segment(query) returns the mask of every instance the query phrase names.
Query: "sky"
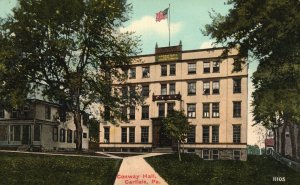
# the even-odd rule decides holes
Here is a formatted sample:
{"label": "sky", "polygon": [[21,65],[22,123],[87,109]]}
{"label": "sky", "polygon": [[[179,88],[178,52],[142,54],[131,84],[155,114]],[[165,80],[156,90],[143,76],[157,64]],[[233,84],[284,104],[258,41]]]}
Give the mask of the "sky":
{"label": "sky", "polygon": [[[184,50],[189,50],[207,48],[211,47],[214,40],[202,34],[201,30],[205,29],[205,25],[211,23],[211,20],[208,13],[214,11],[226,15],[231,7],[225,4],[226,0],[145,0],[128,0],[128,3],[132,3],[132,11],[130,15],[130,20],[121,28],[121,31],[134,31],[137,36],[140,36],[142,53],[140,54],[149,54],[154,53],[155,45],[157,43],[159,47],[163,47],[168,46],[169,39],[168,34],[168,23],[166,19],[159,22],[155,22],[155,13],[164,10],[170,6],[170,20],[171,40],[170,38],[171,45],[178,45],[181,40],[183,49]],[[251,81],[251,77],[257,66],[257,62],[249,58],[248,101],[249,99],[248,114],[248,144],[257,144],[262,147],[262,137],[263,131],[261,127],[252,127],[252,116],[251,111],[252,109],[250,105],[251,101],[251,95],[253,88]],[[0,0],[0,17],[4,17],[11,13],[11,9],[16,5],[16,0]]]}

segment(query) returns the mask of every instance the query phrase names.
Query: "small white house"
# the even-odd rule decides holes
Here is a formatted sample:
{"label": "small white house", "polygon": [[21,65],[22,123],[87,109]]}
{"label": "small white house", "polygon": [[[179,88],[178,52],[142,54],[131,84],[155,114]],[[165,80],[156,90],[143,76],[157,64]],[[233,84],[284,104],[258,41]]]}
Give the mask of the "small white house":
{"label": "small white house", "polygon": [[[59,150],[74,150],[76,147],[76,140],[78,137],[75,131],[76,129],[73,120],[73,114],[69,112],[63,112],[59,104],[47,102],[42,100],[34,99],[28,99],[23,107],[9,110],[0,105],[0,148],[10,148],[27,147],[33,149],[44,151]],[[88,145],[89,131],[86,122],[82,120],[82,125],[83,131],[80,137],[82,137],[82,147],[84,150],[88,150]]]}

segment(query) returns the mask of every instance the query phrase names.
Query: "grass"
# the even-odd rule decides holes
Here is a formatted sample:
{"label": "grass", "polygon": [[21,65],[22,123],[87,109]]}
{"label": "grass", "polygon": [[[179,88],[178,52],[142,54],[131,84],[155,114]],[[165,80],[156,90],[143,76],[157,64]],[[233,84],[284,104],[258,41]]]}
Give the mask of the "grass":
{"label": "grass", "polygon": [[[241,161],[209,161],[203,160],[196,155],[188,154],[183,155],[183,161],[179,162],[176,154],[168,154],[170,155],[165,155],[147,158],[145,160],[171,185],[190,185],[199,184],[203,185],[207,184],[212,185],[220,184],[225,185],[252,185],[285,184],[293,185],[300,184],[300,173],[292,170],[276,161],[270,158],[262,156],[248,156],[248,161],[245,162]],[[273,182],[273,177],[285,177],[285,182]]]}
{"label": "grass", "polygon": [[96,185],[101,184],[106,185],[113,184],[122,160],[79,157],[51,156],[47,155],[26,154],[16,153],[10,153],[0,152],[0,184],[26,184],[30,185],[39,184],[39,185],[70,184],[74,185],[79,184]]}

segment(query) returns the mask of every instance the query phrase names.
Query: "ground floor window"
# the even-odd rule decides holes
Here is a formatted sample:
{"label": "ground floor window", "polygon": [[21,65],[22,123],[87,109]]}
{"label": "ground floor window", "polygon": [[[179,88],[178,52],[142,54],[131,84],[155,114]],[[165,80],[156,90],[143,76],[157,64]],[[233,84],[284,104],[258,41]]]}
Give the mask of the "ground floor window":
{"label": "ground floor window", "polygon": [[217,160],[219,159],[219,150],[212,150],[212,159]]}
{"label": "ground floor window", "polygon": [[60,129],[60,142],[65,142],[65,129]]}
{"label": "ground floor window", "polygon": [[187,134],[187,143],[195,143],[195,134],[196,136],[195,131],[195,127],[197,126],[193,125],[190,125],[190,128],[188,133]]}
{"label": "ground floor window", "polygon": [[123,143],[127,143],[127,129],[128,128],[124,127],[122,128],[121,129],[121,142]]}
{"label": "ground floor window", "polygon": [[129,127],[129,143],[134,143],[135,141],[135,127]]}
{"label": "ground floor window", "polygon": [[58,140],[58,127],[53,127],[53,136],[52,134],[53,138],[53,141],[57,142]]}
{"label": "ground floor window", "polygon": [[68,129],[67,132],[67,141],[68,143],[72,143],[72,130]]}
{"label": "ground floor window", "polygon": [[148,142],[149,134],[149,127],[141,127],[141,143],[148,143],[149,141]]}
{"label": "ground floor window", "polygon": [[34,141],[40,141],[40,125],[34,125]]}
{"label": "ground floor window", "polygon": [[205,159],[210,159],[210,150],[203,150],[202,153],[202,158]]}
{"label": "ground floor window", "polygon": [[8,137],[7,138],[8,133],[7,135],[7,130],[8,126],[4,125],[0,125],[0,141],[7,141]]}
{"label": "ground floor window", "polygon": [[87,138],[87,133],[83,133],[83,138]]}
{"label": "ground floor window", "polygon": [[21,126],[19,125],[12,125],[10,128],[10,137],[11,139],[9,140],[14,141],[21,141]]}
{"label": "ground floor window", "polygon": [[241,155],[241,151],[237,150],[234,150],[233,153],[233,159],[236,160],[240,160]]}
{"label": "ground floor window", "polygon": [[109,143],[110,141],[110,128],[108,127],[104,127],[104,143]]}

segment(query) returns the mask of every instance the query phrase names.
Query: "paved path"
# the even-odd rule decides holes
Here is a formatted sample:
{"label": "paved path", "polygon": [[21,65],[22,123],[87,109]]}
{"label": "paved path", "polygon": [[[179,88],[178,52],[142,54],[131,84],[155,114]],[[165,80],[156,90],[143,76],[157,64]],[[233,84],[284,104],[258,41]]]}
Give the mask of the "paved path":
{"label": "paved path", "polygon": [[148,154],[129,157],[123,158],[123,160],[120,168],[115,181],[115,185],[137,184],[144,184],[153,185],[158,184],[163,185],[167,185],[166,181],[161,177],[155,171],[144,159],[146,157],[161,155],[163,154],[161,153],[148,153]]}

